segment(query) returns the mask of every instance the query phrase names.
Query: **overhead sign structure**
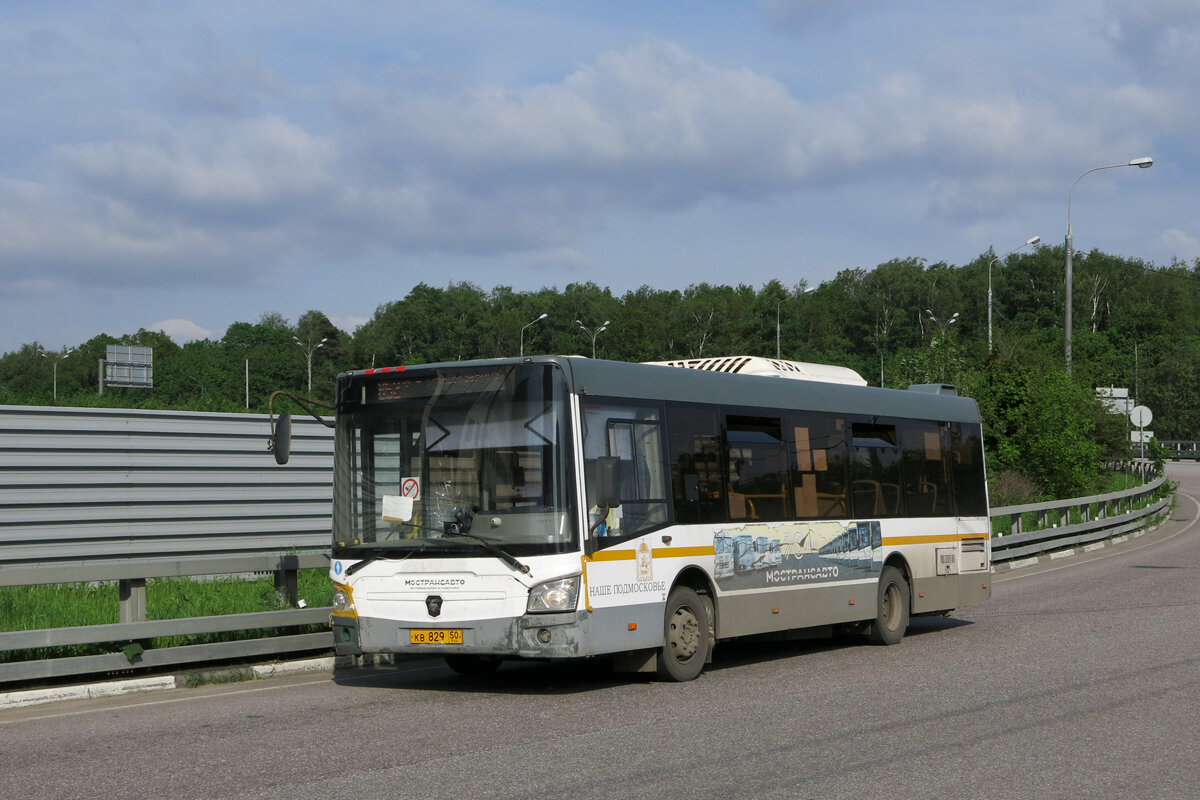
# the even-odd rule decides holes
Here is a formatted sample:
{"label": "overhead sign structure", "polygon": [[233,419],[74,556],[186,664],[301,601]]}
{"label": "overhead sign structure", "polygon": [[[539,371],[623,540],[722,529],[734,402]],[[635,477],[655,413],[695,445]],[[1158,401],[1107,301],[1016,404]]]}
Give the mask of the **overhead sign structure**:
{"label": "overhead sign structure", "polygon": [[106,350],[106,358],[104,364],[104,384],[111,387],[153,388],[153,359],[151,347],[127,345],[107,345]]}
{"label": "overhead sign structure", "polygon": [[1133,407],[1133,402],[1128,388],[1106,387],[1098,387],[1095,391],[1100,401],[1107,411],[1111,413],[1129,414]]}

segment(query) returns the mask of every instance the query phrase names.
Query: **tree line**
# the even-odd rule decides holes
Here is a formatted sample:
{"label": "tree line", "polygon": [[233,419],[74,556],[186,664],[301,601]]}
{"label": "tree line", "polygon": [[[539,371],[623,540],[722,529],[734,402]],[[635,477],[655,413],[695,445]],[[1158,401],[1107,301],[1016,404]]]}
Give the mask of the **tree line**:
{"label": "tree line", "polygon": [[[981,404],[990,474],[1019,479],[1009,492],[1018,500],[1086,494],[1094,488],[1103,461],[1128,456],[1129,420],[1106,412],[1095,397],[1096,387],[1125,387],[1155,414],[1153,429],[1159,439],[1200,438],[1200,395],[1194,389],[1200,376],[1200,262],[1159,267],[1097,251],[1074,255],[1073,360],[1069,371],[1064,358],[1065,279],[1063,246],[1044,246],[1000,259],[991,251],[960,267],[913,258],[891,260],[872,269],[846,269],[818,287],[772,279],[761,287],[695,284],[683,289],[638,288],[620,295],[591,282],[525,292],[500,285],[488,291],[470,283],[416,284],[404,298],[378,306],[372,319],[353,332],[339,330],[321,311],[307,311],[294,323],[271,311],[252,323],[233,323],[221,338],[177,344],[160,331],[98,336],[67,351],[47,352],[35,341],[0,357],[0,403],[261,412],[271,391],[284,389],[332,402],[334,375],[348,369],[549,353],[644,361],[726,355],[755,355],[851,366],[872,384],[900,388],[915,383],[952,383]],[[99,366],[108,344],[150,346],[154,350],[153,389],[99,387]]]}

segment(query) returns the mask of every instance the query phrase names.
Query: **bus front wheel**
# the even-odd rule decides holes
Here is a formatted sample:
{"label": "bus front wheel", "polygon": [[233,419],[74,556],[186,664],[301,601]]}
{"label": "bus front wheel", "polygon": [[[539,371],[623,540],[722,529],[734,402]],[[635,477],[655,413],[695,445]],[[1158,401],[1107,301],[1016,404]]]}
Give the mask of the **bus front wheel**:
{"label": "bus front wheel", "polygon": [[670,593],[667,601],[664,625],[664,644],[659,652],[657,662],[657,672],[660,678],[675,681],[691,681],[699,676],[708,658],[710,622],[707,607],[697,592],[686,586],[677,586]]}
{"label": "bus front wheel", "polygon": [[885,566],[881,572],[878,590],[877,615],[870,627],[867,637],[869,642],[876,645],[893,645],[899,643],[903,637],[909,624],[910,612],[910,592],[908,584],[900,570],[891,566]]}

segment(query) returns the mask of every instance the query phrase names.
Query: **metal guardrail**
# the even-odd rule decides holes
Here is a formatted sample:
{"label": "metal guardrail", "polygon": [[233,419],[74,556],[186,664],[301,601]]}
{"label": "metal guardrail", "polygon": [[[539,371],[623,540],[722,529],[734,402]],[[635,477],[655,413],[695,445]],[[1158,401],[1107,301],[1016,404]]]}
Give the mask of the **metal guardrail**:
{"label": "metal guardrail", "polygon": [[1169,457],[1175,460],[1200,460],[1200,440],[1160,440],[1159,444],[1166,450]]}
{"label": "metal guardrail", "polygon": [[[295,607],[298,569],[323,568],[329,563],[323,555],[313,554],[268,556],[258,555],[94,564],[49,572],[35,567],[22,570],[0,569],[4,586],[117,579],[120,586],[121,619],[120,623],[0,633],[0,652],[24,651],[78,645],[117,645],[119,651],[92,655],[0,662],[0,683],[65,678],[72,676],[137,672],[153,668],[197,665],[234,659],[290,657],[303,653],[322,652],[333,649],[330,632],[278,633],[305,626],[328,624],[330,607],[300,608],[253,613],[163,620],[146,620],[145,602],[147,578],[249,573],[274,573],[276,587]],[[257,638],[149,649],[138,643],[151,638],[220,633],[236,631],[267,632]]]}
{"label": "metal guardrail", "polygon": [[[1010,532],[1004,535],[994,535],[991,542],[993,563],[1002,563],[1042,553],[1086,544],[1132,532],[1145,526],[1147,522],[1170,505],[1171,497],[1153,499],[1166,479],[1161,476],[1140,486],[1107,494],[991,509],[991,519],[996,520],[1005,519],[1009,524]],[[1037,530],[1026,530],[1022,520],[1028,515],[1035,515]],[[1071,523],[1072,515],[1079,518],[1079,522]]]}
{"label": "metal guardrail", "polygon": [[[0,653],[82,645],[109,646],[119,652],[0,663],[0,683],[131,672],[244,658],[274,658],[332,649],[328,632],[294,633],[305,626],[328,623],[329,607],[171,620],[146,620],[147,580],[152,578],[257,573],[275,574],[276,588],[296,606],[297,569],[326,568],[330,536],[333,448],[333,432],[313,420],[295,418],[290,464],[281,468],[266,449],[269,427],[267,415],[61,407],[0,406],[0,586],[116,581],[119,588],[119,623],[0,633]],[[143,650],[138,643],[152,638],[224,633],[249,630],[259,638]]]}

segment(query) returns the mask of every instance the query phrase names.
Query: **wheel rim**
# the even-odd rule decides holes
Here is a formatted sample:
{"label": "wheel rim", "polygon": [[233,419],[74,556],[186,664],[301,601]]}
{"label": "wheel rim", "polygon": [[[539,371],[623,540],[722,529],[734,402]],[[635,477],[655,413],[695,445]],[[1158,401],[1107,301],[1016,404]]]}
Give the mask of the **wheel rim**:
{"label": "wheel rim", "polygon": [[700,634],[698,620],[692,609],[686,606],[681,606],[675,610],[671,617],[668,628],[668,643],[671,655],[676,660],[682,662],[689,661],[698,651],[700,644]]}

